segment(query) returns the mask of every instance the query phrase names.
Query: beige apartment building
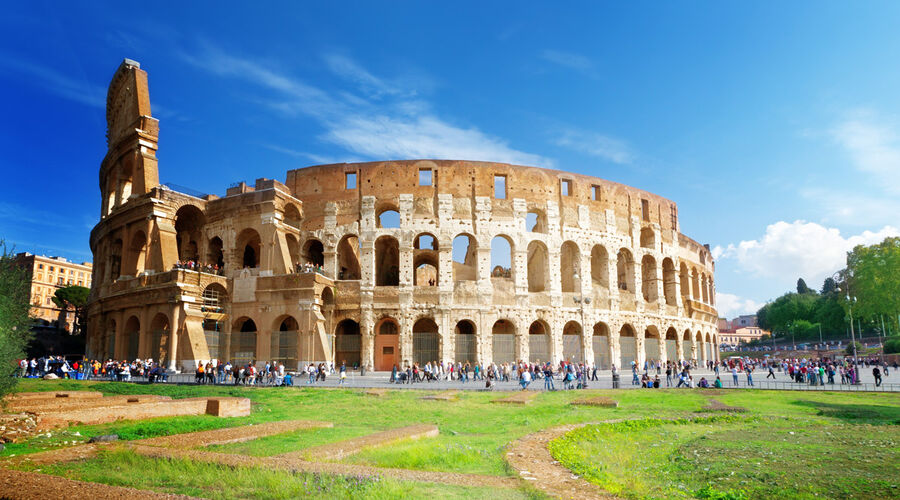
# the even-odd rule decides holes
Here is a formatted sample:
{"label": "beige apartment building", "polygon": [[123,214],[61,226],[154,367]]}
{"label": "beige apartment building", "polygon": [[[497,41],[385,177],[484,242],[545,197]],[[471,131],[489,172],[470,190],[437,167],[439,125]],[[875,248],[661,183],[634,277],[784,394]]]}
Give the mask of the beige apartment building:
{"label": "beige apartment building", "polygon": [[61,257],[51,257],[36,255],[29,253],[19,253],[16,257],[16,263],[28,271],[31,284],[30,301],[32,305],[32,317],[52,325],[56,321],[61,321],[60,327],[71,332],[74,324],[74,311],[67,311],[64,317],[60,317],[61,310],[54,303],[52,299],[57,289],[71,285],[91,287],[92,264],[88,262],[78,263],[70,262],[66,259]]}

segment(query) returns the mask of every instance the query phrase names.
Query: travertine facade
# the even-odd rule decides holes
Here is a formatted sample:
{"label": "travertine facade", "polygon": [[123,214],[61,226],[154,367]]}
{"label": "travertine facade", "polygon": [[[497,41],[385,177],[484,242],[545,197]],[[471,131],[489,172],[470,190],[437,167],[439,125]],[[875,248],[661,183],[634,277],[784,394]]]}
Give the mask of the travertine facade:
{"label": "travertine facade", "polygon": [[[90,236],[95,262],[93,301],[89,311],[89,350],[100,356],[159,358],[184,369],[210,357],[240,361],[277,359],[292,367],[305,360],[345,361],[380,370],[409,362],[444,361],[587,360],[605,368],[653,359],[717,359],[712,256],[707,248],[679,233],[676,204],[656,195],[601,179],[545,169],[484,162],[432,160],[376,162],[309,167],[288,172],[286,183],[264,179],[230,188],[224,198],[191,196],[159,185],[156,156],[158,122],[151,117],[146,75],[135,62],[125,61],[112,81],[108,101],[109,151],[101,167],[102,217]],[[178,259],[222,266],[224,274],[172,269]],[[296,272],[297,264],[314,266],[317,272]]]}

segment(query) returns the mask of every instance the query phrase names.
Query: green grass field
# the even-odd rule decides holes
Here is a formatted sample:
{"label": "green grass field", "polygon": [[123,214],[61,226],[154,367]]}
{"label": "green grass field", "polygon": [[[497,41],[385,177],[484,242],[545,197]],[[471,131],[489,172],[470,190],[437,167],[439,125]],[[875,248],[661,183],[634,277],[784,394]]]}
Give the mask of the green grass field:
{"label": "green grass field", "polygon": [[[563,391],[539,394],[529,406],[492,404],[499,394],[462,391],[457,401],[423,401],[421,391],[397,390],[378,398],[357,390],[180,386],[28,380],[17,386],[18,391],[91,389],[110,394],[165,394],[176,398],[206,395],[248,396],[253,402],[251,416],[226,420],[209,416],[167,418],[92,426],[77,426],[7,446],[0,456],[21,455],[81,442],[95,435],[114,433],[127,440],[294,418],[333,421],[334,428],[297,431],[247,442],[210,447],[214,451],[247,455],[247,467],[236,470],[217,465],[140,457],[126,450],[112,451],[85,462],[44,466],[41,471],[77,479],[214,498],[542,498],[534,489],[504,490],[400,481],[388,478],[373,480],[266,470],[254,466],[254,457],[271,456],[417,423],[433,423],[441,429],[438,437],[367,449],[344,460],[349,463],[422,470],[473,473],[497,476],[515,476],[504,460],[506,444],[523,436],[555,425],[599,422],[612,419],[643,419],[638,423],[593,425],[565,436],[552,445],[560,460],[578,473],[623,496],[636,498],[713,497],[722,492],[754,498],[815,496],[892,497],[900,496],[900,394],[738,391],[711,396],[696,390]],[[734,416],[714,417],[714,421],[673,424],[652,419],[697,418],[710,398],[749,410]],[[569,401],[590,395],[604,395],[619,400],[619,408],[573,406]]]}

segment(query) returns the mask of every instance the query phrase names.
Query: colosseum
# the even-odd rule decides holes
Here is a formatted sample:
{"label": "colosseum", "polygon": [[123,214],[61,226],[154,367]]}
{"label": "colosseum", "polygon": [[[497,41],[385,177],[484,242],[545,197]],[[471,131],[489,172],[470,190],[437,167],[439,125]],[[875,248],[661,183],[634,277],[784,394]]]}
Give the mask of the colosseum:
{"label": "colosseum", "polygon": [[652,360],[718,360],[713,260],[709,248],[680,233],[676,203],[655,194],[597,178],[548,169],[478,161],[416,160],[324,165],[288,171],[284,182],[263,178],[230,186],[222,198],[159,182],[157,156],[159,122],[151,114],[147,74],[135,61],[125,60],[112,78],[107,97],[108,152],[100,165],[101,218],[89,238],[94,258],[92,298],[88,310],[88,355],[98,357],[161,359],[172,370],[192,370],[200,360],[219,359],[240,363],[279,361],[290,369],[309,361],[333,361],[372,370],[389,370],[392,366],[433,360],[496,363],[518,361],[585,361],[606,369]]}

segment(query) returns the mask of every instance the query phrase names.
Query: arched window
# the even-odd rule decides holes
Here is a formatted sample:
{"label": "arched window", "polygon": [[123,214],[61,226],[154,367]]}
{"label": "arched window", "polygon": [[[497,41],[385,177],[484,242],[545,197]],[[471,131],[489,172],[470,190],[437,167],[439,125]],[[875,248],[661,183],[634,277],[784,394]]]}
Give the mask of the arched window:
{"label": "arched window", "polygon": [[[670,258],[665,258],[663,261],[663,284],[665,299],[667,305],[674,306],[677,304],[676,289],[676,275],[674,263]],[[674,359],[673,355],[670,359]]]}
{"label": "arched window", "polygon": [[631,252],[627,249],[623,248],[618,252],[617,259],[617,284],[620,292],[635,293],[636,290],[634,280],[634,261]]}
{"label": "arched window", "polygon": [[532,323],[529,328],[528,342],[529,348],[529,361],[534,362],[546,362],[550,360],[550,344],[549,327],[543,321],[539,320]]}
{"label": "arched window", "polygon": [[198,207],[191,205],[184,205],[176,211],[175,220],[176,238],[178,255],[179,260],[185,261],[190,260],[199,263],[200,256],[199,251],[199,244],[202,240],[202,229],[205,224],[205,217],[202,211]]}
{"label": "arched window", "polygon": [[547,291],[547,284],[549,276],[549,259],[547,249],[543,242],[537,240],[530,242],[527,248],[527,256],[528,288],[529,292],[542,292]]}
{"label": "arched window", "polygon": [[560,269],[561,291],[564,293],[576,293],[581,291],[581,255],[577,244],[571,241],[565,241],[560,250]]}
{"label": "arched window", "polygon": [[237,238],[236,253],[241,259],[241,266],[247,268],[254,268],[259,267],[260,263],[261,250],[261,239],[259,234],[255,229],[247,228],[240,232]]}
{"label": "arched window", "polygon": [[516,361],[515,338],[515,326],[511,321],[502,319],[495,322],[492,328],[492,352],[493,362],[497,364],[506,363],[512,363]]}
{"label": "arched window", "polygon": [[475,238],[468,234],[460,234],[454,238],[452,245],[453,275],[454,281],[471,280],[478,280],[477,252],[477,244]]}
{"label": "arched window", "polygon": [[301,257],[304,261],[300,264],[304,264],[308,263],[320,267],[324,266],[324,246],[322,242],[316,239],[309,239],[304,244]]}
{"label": "arched window", "polygon": [[640,246],[643,248],[654,249],[656,243],[654,231],[650,227],[645,227],[641,229],[640,238]]}
{"label": "arched window", "polygon": [[440,338],[437,325],[431,318],[423,318],[415,322],[413,326],[413,363],[418,363],[423,366],[426,362],[433,362],[438,360],[440,355]]}
{"label": "arched window", "polygon": [[585,362],[582,338],[582,328],[580,324],[574,321],[570,321],[564,326],[563,333],[563,357],[567,362],[578,363]]}
{"label": "arched window", "polygon": [[495,278],[512,278],[512,242],[506,235],[501,235],[493,238],[491,244],[491,276]]}
{"label": "arched window", "polygon": [[223,241],[218,237],[213,237],[209,242],[207,248],[207,262],[208,264],[217,266],[219,270],[224,270],[224,264]]}
{"label": "arched window", "polygon": [[399,244],[396,238],[389,236],[382,236],[377,239],[375,243],[375,286],[399,286]]}
{"label": "arched window", "polygon": [[650,303],[658,301],[658,282],[656,262],[654,258],[649,255],[645,255],[642,260],[641,268],[642,278],[642,292],[645,301]]}
{"label": "arched window", "polygon": [[413,261],[413,284],[416,286],[434,286],[438,285],[439,277],[439,268],[438,245],[436,238],[432,235],[427,233],[423,233],[416,236],[414,240]]}
{"label": "arched window", "polygon": [[338,279],[345,280],[358,280],[361,278],[360,263],[360,245],[358,236],[350,234],[343,237],[340,241],[337,247],[338,271]]}
{"label": "arched window", "polygon": [[457,323],[455,330],[456,336],[456,350],[455,348],[456,361],[464,363],[468,362],[473,363],[477,363],[477,350],[476,346],[477,342],[476,332],[474,323],[468,320],[464,320]]}
{"label": "arched window", "polygon": [[387,208],[380,211],[377,216],[377,227],[382,228],[400,228],[400,213],[394,208]]}

